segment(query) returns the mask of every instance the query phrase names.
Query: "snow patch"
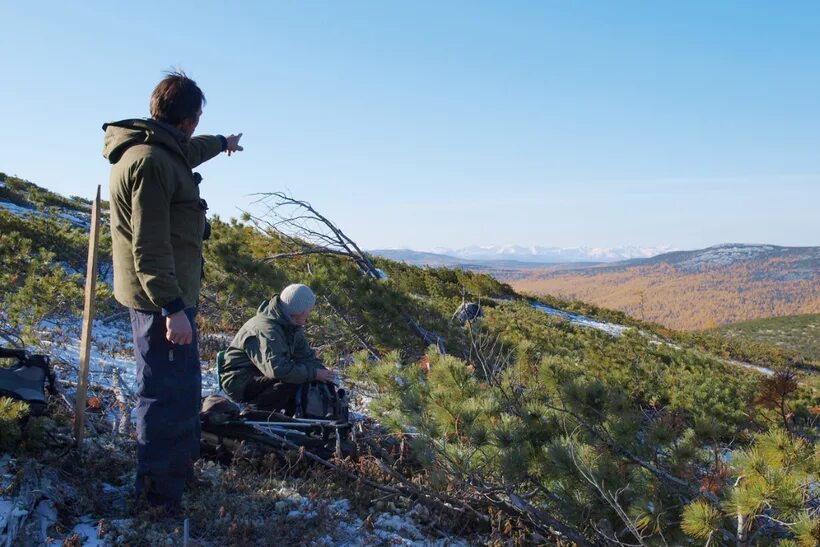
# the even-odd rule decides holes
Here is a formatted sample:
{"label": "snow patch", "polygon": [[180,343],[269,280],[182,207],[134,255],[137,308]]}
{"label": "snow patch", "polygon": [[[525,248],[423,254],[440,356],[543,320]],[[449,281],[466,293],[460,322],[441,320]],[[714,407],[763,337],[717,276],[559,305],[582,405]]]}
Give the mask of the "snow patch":
{"label": "snow patch", "polygon": [[90,230],[90,213],[83,213],[79,211],[72,211],[59,207],[43,210],[21,206],[7,201],[0,201],[0,207],[5,209],[16,216],[24,217],[31,216],[43,218],[50,218],[55,211],[57,216],[71,223],[74,227],[88,231]]}
{"label": "snow patch", "polygon": [[[94,320],[92,330],[92,339],[89,369],[89,384],[110,388],[115,386],[115,377],[119,376],[122,381],[119,386],[129,393],[135,393],[136,368],[133,355],[133,340],[130,325],[125,319],[109,323],[99,320]],[[62,378],[74,382],[78,381],[82,318],[68,318],[57,325],[62,335],[62,339],[53,340],[43,339],[42,347],[54,358],[68,364],[67,370],[63,370]],[[219,391],[215,372],[202,368],[202,384],[203,396]],[[41,325],[43,331],[48,330],[51,325]],[[206,367],[209,363],[200,363]]]}
{"label": "snow patch", "polygon": [[4,542],[6,538],[4,532],[11,518],[12,513],[15,508],[15,504],[12,500],[5,498],[0,498],[0,542]]}
{"label": "snow patch", "polygon": [[[5,497],[0,497],[0,544],[5,544],[7,527],[16,508],[15,500]],[[16,460],[5,454],[0,457],[0,490],[4,490],[10,486],[14,479],[14,473],[11,472]]]}
{"label": "snow patch", "polygon": [[24,207],[10,202],[4,201],[0,201],[0,208],[4,208],[13,214],[23,217],[28,216],[35,216],[44,217],[45,215],[41,212],[35,209]]}
{"label": "snow patch", "polygon": [[689,270],[696,270],[704,267],[727,266],[738,262],[752,259],[758,256],[767,254],[776,250],[776,247],[769,245],[753,245],[731,244],[724,244],[708,248],[683,261],[679,265],[682,269]]}
{"label": "snow patch", "polygon": [[94,520],[91,516],[83,516],[78,524],[74,526],[69,535],[77,534],[82,542],[83,547],[101,547],[106,544],[105,539],[98,539],[99,522]]}
{"label": "snow patch", "polygon": [[420,540],[424,538],[424,534],[421,533],[416,525],[408,519],[395,514],[386,513],[382,513],[375,519],[374,524],[376,528],[376,535],[390,542],[391,536],[398,535],[403,539],[407,538],[415,540]]}
{"label": "snow patch", "polygon": [[533,304],[534,308],[549,315],[562,317],[566,319],[571,323],[582,327],[591,328],[605,332],[613,336],[621,336],[629,327],[612,323],[596,320],[585,316],[564,311],[541,304]]}

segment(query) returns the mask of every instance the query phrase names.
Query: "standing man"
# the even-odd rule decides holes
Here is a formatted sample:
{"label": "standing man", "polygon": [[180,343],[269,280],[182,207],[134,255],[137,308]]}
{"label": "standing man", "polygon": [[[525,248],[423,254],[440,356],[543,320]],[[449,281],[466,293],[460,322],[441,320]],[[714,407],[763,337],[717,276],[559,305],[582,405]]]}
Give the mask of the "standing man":
{"label": "standing man", "polygon": [[193,462],[199,455],[201,380],[195,316],[202,274],[202,248],[206,227],[206,205],[199,192],[200,176],[191,169],[223,152],[232,153],[244,150],[238,143],[242,135],[193,137],[205,103],[204,94],[194,81],[180,71],[168,74],[154,89],[150,102],[151,119],[129,119],[102,125],[105,132],[103,156],[112,164],[110,180],[110,206],[115,298],[129,309],[134,339],[134,350],[137,367],[137,496],[149,505],[173,510],[179,507],[185,483],[193,478]]}

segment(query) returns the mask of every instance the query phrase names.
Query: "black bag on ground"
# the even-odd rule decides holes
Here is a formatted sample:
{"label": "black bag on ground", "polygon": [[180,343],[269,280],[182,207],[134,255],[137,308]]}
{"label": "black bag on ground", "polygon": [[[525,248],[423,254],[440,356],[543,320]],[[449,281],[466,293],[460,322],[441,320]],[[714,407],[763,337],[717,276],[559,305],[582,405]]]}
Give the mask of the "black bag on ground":
{"label": "black bag on ground", "polygon": [[209,425],[221,425],[239,418],[241,411],[238,405],[225,397],[213,394],[207,396],[202,403],[202,409],[200,413],[200,418],[203,423]]}
{"label": "black bag on ground", "polygon": [[36,416],[42,414],[47,406],[46,385],[48,385],[48,393],[56,395],[55,376],[51,369],[49,355],[29,355],[25,350],[0,348],[0,358],[14,359],[16,361],[9,367],[0,367],[0,395],[27,402],[31,408],[31,414]]}
{"label": "black bag on ground", "polygon": [[296,394],[296,418],[331,420],[338,422],[347,422],[349,417],[347,396],[344,389],[337,389],[334,385],[316,382],[299,384]]}

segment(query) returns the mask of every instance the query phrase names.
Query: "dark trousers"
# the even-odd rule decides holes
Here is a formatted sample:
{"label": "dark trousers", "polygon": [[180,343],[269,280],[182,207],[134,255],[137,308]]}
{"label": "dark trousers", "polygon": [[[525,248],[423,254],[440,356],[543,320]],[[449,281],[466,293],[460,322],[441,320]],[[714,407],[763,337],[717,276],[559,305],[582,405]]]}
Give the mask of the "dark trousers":
{"label": "dark trousers", "polygon": [[134,350],[137,367],[136,386],[138,399],[136,408],[137,448],[136,494],[145,497],[149,504],[174,507],[179,505],[186,482],[193,476],[193,461],[199,457],[201,390],[201,374],[195,320],[195,307],[185,310],[193,328],[193,343],[186,345],[171,344],[166,338],[166,319],[159,314],[129,309],[134,339]]}
{"label": "dark trousers", "polygon": [[266,377],[260,374],[247,384],[243,394],[244,402],[251,404],[260,410],[282,412],[288,415],[294,415],[296,408],[296,403],[295,398],[298,385],[284,382]]}

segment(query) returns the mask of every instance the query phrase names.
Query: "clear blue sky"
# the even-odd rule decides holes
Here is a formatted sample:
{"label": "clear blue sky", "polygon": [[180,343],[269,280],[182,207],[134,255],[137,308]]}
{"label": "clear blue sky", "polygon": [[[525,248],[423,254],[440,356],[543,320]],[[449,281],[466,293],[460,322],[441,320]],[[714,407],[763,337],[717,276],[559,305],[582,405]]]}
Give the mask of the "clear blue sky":
{"label": "clear blue sky", "polygon": [[425,248],[508,243],[558,246],[670,245],[689,249],[724,242],[760,242],[789,245],[820,245],[820,2],[383,2],[319,1],[257,2],[108,2],[3,2],[0,6],[0,169],[66,194],[90,196],[99,182],[107,194],[108,166],[101,156],[103,121],[148,115],[149,93],[168,67],[181,66],[200,84],[209,100],[198,131],[208,133],[244,132],[245,153],[232,157],[221,156],[202,166],[204,196],[221,217],[238,216],[254,192],[284,190],[312,202],[364,246]]}

